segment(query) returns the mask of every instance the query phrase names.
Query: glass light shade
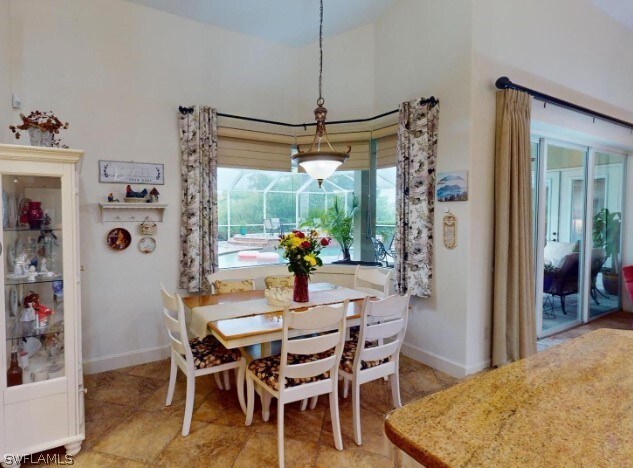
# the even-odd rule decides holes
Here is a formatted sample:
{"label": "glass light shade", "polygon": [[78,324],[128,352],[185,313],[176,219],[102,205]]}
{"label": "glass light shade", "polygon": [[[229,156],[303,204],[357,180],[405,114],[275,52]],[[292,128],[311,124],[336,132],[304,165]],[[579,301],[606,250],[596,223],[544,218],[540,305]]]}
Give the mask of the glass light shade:
{"label": "glass light shade", "polygon": [[326,179],[331,176],[342,163],[344,161],[339,161],[331,159],[317,159],[315,156],[305,161],[299,161],[300,166],[303,168],[310,177],[319,181],[319,187],[321,184],[322,180]]}

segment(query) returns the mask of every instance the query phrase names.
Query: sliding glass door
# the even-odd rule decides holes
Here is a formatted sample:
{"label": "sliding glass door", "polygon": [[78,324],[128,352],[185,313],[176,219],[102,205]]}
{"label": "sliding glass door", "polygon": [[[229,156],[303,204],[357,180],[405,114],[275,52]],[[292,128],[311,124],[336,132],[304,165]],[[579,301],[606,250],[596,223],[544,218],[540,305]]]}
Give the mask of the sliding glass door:
{"label": "sliding glass door", "polygon": [[587,321],[598,315],[619,309],[620,241],[625,159],[623,155],[598,152],[588,147],[541,138],[532,142],[533,196],[535,245],[537,336],[546,336]]}

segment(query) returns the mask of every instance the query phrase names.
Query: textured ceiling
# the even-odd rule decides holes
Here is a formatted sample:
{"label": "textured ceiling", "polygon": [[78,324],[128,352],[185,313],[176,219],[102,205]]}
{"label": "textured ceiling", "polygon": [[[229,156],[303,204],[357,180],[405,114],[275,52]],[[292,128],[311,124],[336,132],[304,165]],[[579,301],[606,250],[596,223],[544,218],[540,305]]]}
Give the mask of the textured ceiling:
{"label": "textured ceiling", "polygon": [[[208,24],[277,42],[293,46],[299,46],[315,41],[318,37],[319,0],[127,0],[135,3]],[[334,35],[372,23],[394,4],[395,0],[324,0],[324,37]]]}

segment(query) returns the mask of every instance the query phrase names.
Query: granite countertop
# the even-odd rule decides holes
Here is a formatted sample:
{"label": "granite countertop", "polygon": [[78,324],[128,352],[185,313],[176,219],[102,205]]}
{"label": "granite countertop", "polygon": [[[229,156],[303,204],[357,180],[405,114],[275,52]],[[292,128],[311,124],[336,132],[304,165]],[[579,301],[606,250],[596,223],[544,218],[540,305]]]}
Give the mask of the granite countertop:
{"label": "granite countertop", "polygon": [[413,402],[391,412],[384,423],[387,436],[396,446],[427,467],[464,466],[633,466],[633,331],[600,329],[501,368],[485,373],[445,390]]}

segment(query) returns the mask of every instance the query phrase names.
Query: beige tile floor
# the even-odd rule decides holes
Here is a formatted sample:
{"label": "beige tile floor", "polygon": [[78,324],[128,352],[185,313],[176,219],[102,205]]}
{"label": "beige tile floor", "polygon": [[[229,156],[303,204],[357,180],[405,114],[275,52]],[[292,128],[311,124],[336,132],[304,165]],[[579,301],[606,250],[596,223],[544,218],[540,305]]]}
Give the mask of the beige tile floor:
{"label": "beige tile floor", "polygon": [[[168,360],[86,376],[86,439],[74,465],[81,467],[205,466],[222,467],[256,467],[277,465],[276,418],[274,402],[269,423],[263,422],[258,411],[252,427],[246,427],[234,388],[230,391],[220,391],[211,377],[197,378],[193,420],[190,434],[186,438],[180,435],[184,407],[185,381],[180,373],[172,406],[164,407],[169,373]],[[286,413],[286,465],[294,467],[372,467],[389,464],[389,445],[383,430],[383,417],[391,408],[389,383],[379,380],[361,386],[361,401],[363,445],[358,447],[353,440],[351,401],[340,398],[340,414],[345,449],[341,453],[334,448],[327,398],[322,396],[315,410],[299,411],[297,404],[290,405]],[[402,398],[404,403],[446,388],[456,383],[456,379],[403,356],[400,368]],[[631,314],[617,313],[561,334],[556,338],[569,339],[597,328],[631,328]]]}

